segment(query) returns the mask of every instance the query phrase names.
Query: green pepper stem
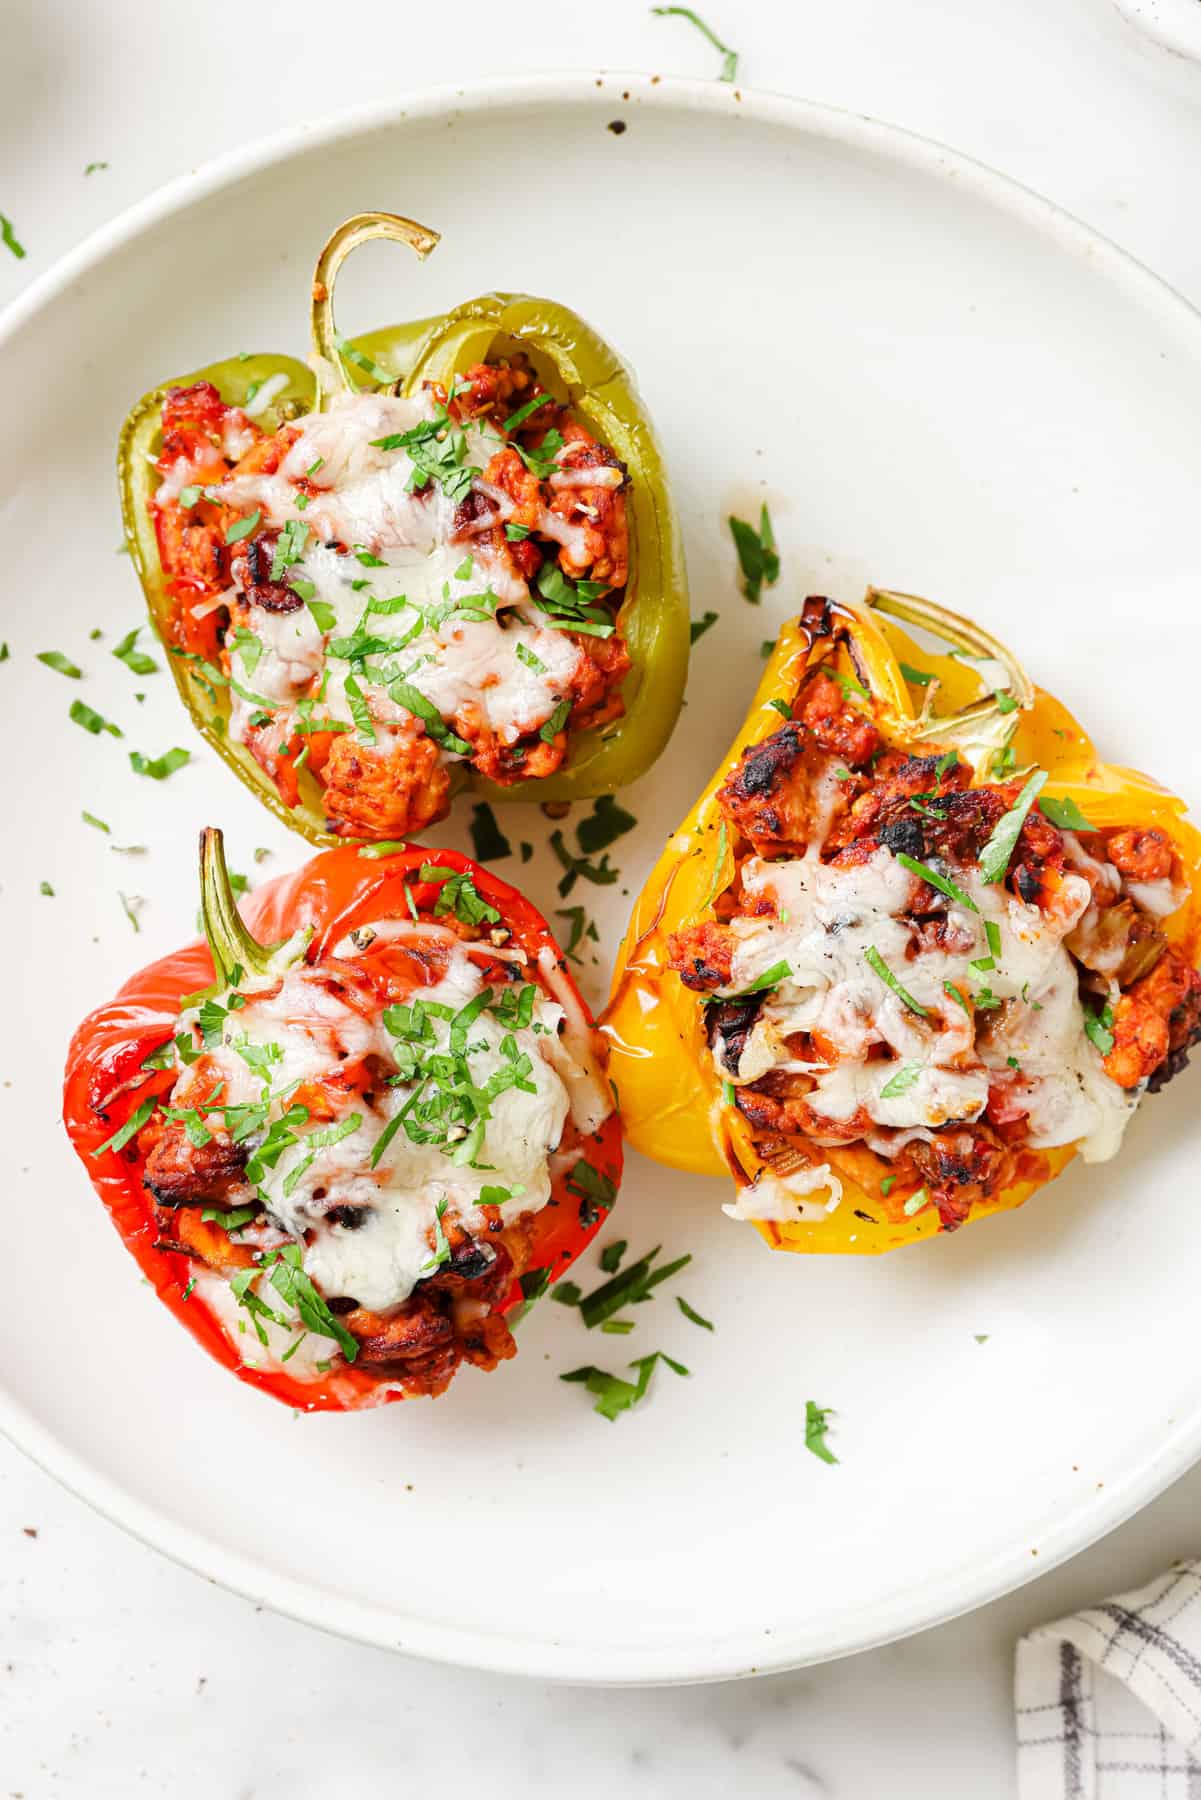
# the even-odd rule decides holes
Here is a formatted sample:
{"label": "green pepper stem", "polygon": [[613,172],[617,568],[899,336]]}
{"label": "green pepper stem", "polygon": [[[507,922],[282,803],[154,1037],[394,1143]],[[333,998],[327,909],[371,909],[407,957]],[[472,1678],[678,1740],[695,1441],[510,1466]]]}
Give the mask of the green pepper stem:
{"label": "green pepper stem", "polygon": [[919,626],[949,644],[975,657],[992,659],[1005,669],[1009,685],[1001,700],[994,691],[947,714],[934,713],[929,696],[920,718],[907,729],[912,739],[929,739],[959,748],[968,762],[979,771],[987,771],[994,755],[1008,743],[1017,726],[1020,713],[1034,706],[1035,690],[1026,671],[1007,646],[967,618],[915,595],[872,587],[866,593],[867,606]]}
{"label": "green pepper stem", "polygon": [[305,928],[284,941],[264,946],[251,936],[239,913],[224,854],[222,831],[212,827],[203,829],[200,836],[200,881],[202,922],[214,964],[218,991],[237,985],[246,976],[270,977],[300,958],[312,935],[312,928]]}
{"label": "green pepper stem", "polygon": [[384,212],[366,212],[347,219],[333,232],[318,256],[313,279],[311,317],[312,336],[317,357],[318,408],[331,396],[326,390],[332,378],[345,390],[354,391],[355,385],[349,374],[334,319],[333,298],[337,276],[347,257],[360,245],[377,238],[407,244],[422,261],[437,247],[441,234],[402,216]]}

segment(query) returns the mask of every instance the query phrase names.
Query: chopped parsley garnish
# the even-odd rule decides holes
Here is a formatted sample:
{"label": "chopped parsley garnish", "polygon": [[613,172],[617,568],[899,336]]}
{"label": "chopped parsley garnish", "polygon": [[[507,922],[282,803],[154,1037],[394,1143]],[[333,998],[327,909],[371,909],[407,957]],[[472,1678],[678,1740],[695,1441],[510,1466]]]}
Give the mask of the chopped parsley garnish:
{"label": "chopped parsley garnish", "polygon": [[249,678],[253,677],[264,650],[262,640],[254,633],[243,626],[237,626],[234,633],[233,648],[240,657]]}
{"label": "chopped parsley garnish", "polygon": [[156,672],[158,665],[149,654],[136,648],[136,641],[142,628],[135,625],[112,650],[112,655],[138,676]]}
{"label": "chopped parsley garnish", "polygon": [[937,872],[933,867],[902,852],[896,852],[896,859],[903,867],[952,900],[974,912],[979,912],[979,908],[971,897],[951,880]]}
{"label": "chopped parsley garnish", "polygon": [[475,861],[490,862],[510,857],[512,853],[511,844],[500,828],[492,807],[486,802],[473,804],[470,827]]}
{"label": "chopped parsley garnish", "polygon": [[608,591],[604,584],[583,580],[572,583],[555,562],[545,560],[536,575],[532,597],[539,609],[547,613],[556,627],[586,635],[605,637],[612,635],[616,628],[611,616],[595,603]]}
{"label": "chopped parsley garnish", "polygon": [[1087,1007],[1082,1008],[1085,1033],[1098,1051],[1104,1056],[1112,1050],[1114,1043],[1114,1036],[1111,1028],[1113,1023],[1113,1009],[1107,1001],[1096,1013]]}
{"label": "chopped parsley garnish", "polygon": [[565,872],[558,885],[559,897],[567,898],[578,878],[583,878],[595,885],[612,885],[618,880],[618,870],[610,866],[607,855],[602,855],[599,861],[594,863],[568,849],[560,829],[551,834],[549,841],[551,848]]}
{"label": "chopped parsley garnish", "polygon": [[927,1187],[921,1186],[904,1204],[903,1211],[906,1216],[913,1216],[929,1203],[930,1197]]}
{"label": "chopped parsley garnish", "polygon": [[899,1097],[909,1091],[921,1077],[922,1065],[914,1061],[902,1065],[880,1090],[880,1098],[885,1099]]}
{"label": "chopped parsley garnish", "polygon": [[871,696],[866,688],[857,680],[840,671],[831,669],[829,673],[842,690],[845,699],[850,700],[854,697],[870,700]]}
{"label": "chopped parsley garnish", "polygon": [[179,503],[184,509],[189,510],[195,507],[203,496],[203,488],[196,484],[189,484],[182,487],[179,492]]}
{"label": "chopped parsley garnish", "polygon": [[357,852],[360,857],[368,859],[381,859],[407,850],[409,846],[406,840],[380,840],[375,843],[360,845]]}
{"label": "chopped parsley garnish", "polygon": [[1014,746],[1011,741],[994,755],[992,766],[993,774],[1003,775],[1009,772],[1016,764],[1016,755]]}
{"label": "chopped parsley garnish", "polygon": [[556,1284],[552,1291],[551,1298],[562,1305],[574,1307],[578,1305],[582,1297],[582,1290],[574,1281],[565,1280]]}
{"label": "chopped parsley garnish", "polygon": [[676,1302],[679,1309],[688,1320],[698,1326],[712,1332],[716,1329],[714,1324],[696,1311],[682,1296],[676,1295]]}
{"label": "chopped parsley garnish", "polygon": [[85,176],[90,176],[92,173],[107,170],[110,166],[107,161],[92,161],[87,164],[85,168]]}
{"label": "chopped parsley garnish", "polygon": [[653,15],[666,17],[675,16],[684,18],[694,25],[723,57],[718,79],[724,82],[733,83],[737,76],[738,52],[725,45],[692,8],[676,5],[661,5],[650,8]]}
{"label": "chopped parsley garnish", "polygon": [[547,392],[527,401],[503,421],[503,430],[512,432],[536,411],[546,405],[553,403],[553,396]]}
{"label": "chopped parsley garnish", "polygon": [[352,1113],[343,1119],[306,1135],[300,1142],[304,1147],[305,1153],[289,1170],[283,1181],[282,1188],[285,1197],[290,1196],[313,1163],[319,1150],[336,1145],[354,1132],[362,1122],[362,1114]]}
{"label": "chopped parsley garnish", "polygon": [[284,525],[276,542],[269,579],[275,584],[283,580],[288,569],[302,559],[311,528],[305,520],[289,520]]}
{"label": "chopped parsley garnish", "polygon": [[543,674],[547,673],[547,667],[536,654],[527,647],[524,643],[519,641],[515,647],[516,658],[536,674]]}
{"label": "chopped parsley garnish", "polygon": [[629,1367],[639,1370],[637,1381],[633,1383],[589,1364],[559,1376],[562,1381],[584,1384],[589,1392],[597,1397],[596,1411],[611,1422],[635,1405],[645,1396],[655,1364],[661,1359],[678,1375],[687,1376],[689,1372],[683,1365],[660,1351],[630,1362]]}
{"label": "chopped parsley garnish", "polygon": [[186,749],[175,747],[157,757],[147,758],[140,751],[130,751],[130,765],[135,772],[157,781],[165,780],[177,770],[186,765],[191,759],[191,753]]}
{"label": "chopped parsley garnish", "polygon": [[228,1234],[240,1231],[258,1215],[259,1207],[257,1203],[224,1211],[215,1207],[207,1207],[202,1210],[201,1216],[202,1222],[211,1222],[219,1224]]}
{"label": "chopped parsley garnish", "polygon": [[11,253],[18,259],[23,259],[26,255],[26,250],[17,238],[11,221],[0,212],[0,240]]}
{"label": "chopped parsley garnish", "polygon": [[600,1266],[604,1272],[612,1274],[617,1272],[628,1246],[628,1240],[618,1240],[605,1246],[602,1250],[599,1258]]}
{"label": "chopped parsley garnish", "polygon": [[758,533],[749,523],[732,515],[727,520],[734,541],[743,580],[742,593],[751,604],[759,604],[763,585],[773,586],[780,575],[780,564],[768,508],[765,502],[761,509],[760,525]]}
{"label": "chopped parsley garnish", "polygon": [[897,1178],[895,1174],[889,1174],[881,1179],[880,1184],[880,1191],[882,1196],[887,1197],[891,1190]]}
{"label": "chopped parsley garnish", "polygon": [[586,938],[593,942],[599,942],[599,936],[595,924],[591,921],[582,905],[557,910],[555,916],[567,919],[570,924],[570,936],[564,947],[566,955],[576,962],[583,961],[576,953],[581,942]]}
{"label": "chopped parsley garnish", "polygon": [[447,498],[457,503],[470,491],[473,479],[480,471],[466,462],[467,443],[464,431],[452,421],[445,407],[438,405],[432,418],[420,421],[409,430],[371,441],[372,446],[386,451],[405,450],[413,466],[406,485],[408,492],[416,491],[433,481],[439,485]]}
{"label": "chopped parsley garnish", "polygon": [[418,872],[421,882],[443,882],[433,909],[436,916],[451,912],[464,923],[475,926],[483,923],[496,924],[500,923],[500,913],[480,896],[469,871],[455,871],[439,865],[423,864]]}
{"label": "chopped parsley garnish", "polygon": [[812,1400],[806,1400],[805,1447],[826,1464],[836,1464],[839,1460],[830,1449],[827,1443],[828,1421],[833,1414],[834,1408],[820,1406]]}
{"label": "chopped parsley garnish", "polygon": [[516,442],[511,445],[528,470],[540,478],[547,478],[559,468],[558,456],[564,447],[564,439],[559,431],[553,427],[544,433],[542,440],[537,447],[528,447]]}
{"label": "chopped parsley garnish", "polygon": [[388,692],[394,702],[422,720],[429,736],[451,753],[466,756],[471,754],[471,746],[452,732],[433,703],[413,685],[403,680],[396,680],[389,685]]}
{"label": "chopped parsley garnish", "polygon": [[960,988],[948,979],[943,981],[943,990],[946,995],[959,1005],[961,1009],[970,1014],[970,1007]]}
{"label": "chopped parsley garnish", "polygon": [[227,546],[232,546],[246,539],[258,528],[262,518],[261,509],[256,509],[253,513],[232,523],[225,532],[224,541]]}
{"label": "chopped parsley garnish", "polygon": [[334,631],[336,624],[336,612],[332,604],[316,598],[315,591],[311,584],[301,578],[297,578],[292,581],[291,585],[301,596],[319,631],[324,633]]}
{"label": "chopped parsley garnish", "polygon": [[724,865],[728,848],[728,827],[724,816],[720,823],[717,839],[716,856],[710,885],[702,904],[701,910],[706,911],[712,904],[717,894],[724,870]]}
{"label": "chopped parsley garnish", "polygon": [[601,795],[595,802],[592,814],[581,820],[577,828],[577,837],[581,853],[590,856],[605,849],[618,838],[635,828],[638,820],[620,805],[612,795]]}
{"label": "chopped parsley garnish", "polygon": [[268,1279],[287,1304],[295,1309],[306,1329],[316,1334],[333,1338],[339,1345],[348,1361],[354,1361],[358,1353],[358,1344],[328,1307],[302,1266],[302,1250],[298,1244],[289,1244],[264,1259],[262,1267],[270,1270]]}
{"label": "chopped parsley garnish", "polygon": [[708,609],[700,619],[693,619],[690,624],[690,640],[693,645],[718,621],[720,615],[714,611]]}
{"label": "chopped parsley garnish", "polygon": [[928,686],[936,681],[937,677],[931,672],[920,670],[901,660],[899,664],[900,671],[905,680],[911,684],[922,687]]}
{"label": "chopped parsley garnish", "polygon": [[954,750],[950,750],[939,757],[935,765],[935,776],[940,782],[958,763],[958,753]]}
{"label": "chopped parsley garnish", "polygon": [[913,998],[890,969],[876,948],[873,944],[864,950],[865,959],[878,977],[895,993],[905,1006],[918,1015],[924,1017],[928,1016],[928,1009]]}
{"label": "chopped parsley garnish", "polygon": [[108,1151],[119,1152],[139,1132],[152,1116],[158,1103],[153,1099],[148,1099],[140,1104],[124,1124],[108,1139],[89,1154],[94,1158]]}
{"label": "chopped parsley garnish", "polygon": [[1060,799],[1045,797],[1039,799],[1039,809],[1048,820],[1059,829],[1090,832],[1096,829],[1087,819],[1074,799],[1070,795]]}
{"label": "chopped parsley garnish", "polygon": [[119,738],[125,735],[119,726],[105,718],[81,700],[74,700],[69,709],[69,718],[93,735],[99,735],[102,731]]}
{"label": "chopped parsley garnish", "polygon": [[1036,769],[1027,780],[1014,804],[997,822],[981,853],[979,866],[982,881],[995,884],[1004,878],[1028,812],[1047,778],[1045,771]]}
{"label": "chopped parsley garnish", "polygon": [[531,535],[531,527],[515,524],[506,524],[505,529],[506,539],[511,542],[518,542],[523,541]]}
{"label": "chopped parsley garnish", "polygon": [[661,1246],[656,1246],[653,1250],[630,1264],[622,1271],[584,1297],[580,1303],[581,1316],[586,1327],[593,1329],[620,1311],[628,1304],[637,1304],[649,1300],[654,1289],[692,1261],[691,1255],[687,1254],[657,1268],[652,1267]]}
{"label": "chopped parsley garnish", "polygon": [[788,961],[781,959],[776,962],[745,987],[739,990],[735,999],[776,988],[782,982],[790,978],[793,969]]}
{"label": "chopped parsley garnish", "polygon": [[365,372],[380,385],[390,385],[396,380],[396,376],[381,367],[366,354],[340,335],[336,335],[334,340],[336,348],[344,360]]}
{"label": "chopped parsley garnish", "polygon": [[107,835],[111,835],[111,829],[108,824],[84,809],[81,813],[82,820]]}
{"label": "chopped parsley garnish", "polygon": [[984,926],[986,939],[990,956],[995,960],[999,960],[1001,953],[1001,937],[1000,928],[996,922],[990,919],[985,919]]}
{"label": "chopped parsley garnish", "polygon": [[1017,710],[1019,704],[1016,698],[1006,690],[996,689],[993,695],[998,712],[1004,716]]}
{"label": "chopped parsley garnish", "polygon": [[49,881],[43,879],[39,885],[39,891],[42,896],[47,897],[55,897],[55,890]]}
{"label": "chopped parsley garnish", "polygon": [[522,1295],[522,1303],[512,1316],[511,1323],[517,1323],[524,1318],[536,1301],[546,1293],[549,1285],[551,1273],[550,1268],[544,1267],[525,1271],[519,1278],[519,1284]]}
{"label": "chopped parsley garnish", "polygon": [[789,703],[779,698],[773,698],[767,703],[787,720],[791,721],[793,717],[792,707]]}
{"label": "chopped parsley garnish", "polygon": [[54,650],[37,653],[37,660],[53,670],[69,678],[78,680],[82,678],[82,670],[73,662],[62,653]]}
{"label": "chopped parsley garnish", "polygon": [[617,1190],[611,1178],[594,1168],[581,1157],[567,1174],[566,1187],[579,1201],[579,1222],[585,1226],[594,1224],[602,1212],[610,1211],[616,1200]]}
{"label": "chopped parsley garnish", "polygon": [[146,903],[142,896],[128,896],[123,893],[119,893],[119,897],[123,910],[135,933],[140,933],[139,913]]}
{"label": "chopped parsley garnish", "polygon": [[563,699],[557,706],[539,730],[540,740],[552,745],[565,726],[571,709],[571,700]]}
{"label": "chopped parsley garnish", "polygon": [[376,743],[376,734],[370,710],[357,681],[353,675],[348,674],[345,679],[344,689],[348,705],[361,740],[370,743]]}

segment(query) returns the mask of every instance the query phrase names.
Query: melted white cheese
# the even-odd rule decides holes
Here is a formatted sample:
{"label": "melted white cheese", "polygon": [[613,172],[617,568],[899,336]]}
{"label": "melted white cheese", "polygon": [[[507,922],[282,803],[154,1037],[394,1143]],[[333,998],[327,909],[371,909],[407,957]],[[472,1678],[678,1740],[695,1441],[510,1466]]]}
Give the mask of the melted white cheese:
{"label": "melted white cheese", "polygon": [[[800,1169],[784,1177],[766,1169],[752,1182],[741,1188],[734,1203],[724,1203],[722,1209],[727,1216],[740,1221],[756,1220],[779,1223],[820,1220],[836,1210],[842,1199],[843,1185],[828,1164]],[[808,1197],[825,1190],[825,1201],[814,1201]]]}
{"label": "melted white cheese", "polygon": [[[565,1031],[564,1009],[539,988],[529,1026],[513,1027],[484,1010],[467,1027],[468,1065],[475,1086],[510,1064],[500,1045],[508,1038],[530,1062],[529,1092],[511,1086],[495,1098],[473,1165],[458,1165],[436,1144],[416,1144],[401,1125],[372,1167],[371,1156],[386,1128],[413,1095],[411,1086],[381,1083],[371,1102],[352,1092],[340,1103],[335,1124],[358,1113],[360,1122],[339,1142],[311,1151],[307,1139],[327,1123],[316,1119],[297,1127],[298,1141],[284,1150],[262,1181],[269,1222],[304,1246],[303,1266],[326,1297],[349,1297],[377,1313],[396,1309],[437,1266],[433,1259],[439,1204],[445,1225],[455,1220],[488,1241],[479,1199],[484,1186],[508,1188],[512,1196],[499,1207],[506,1224],[543,1208],[551,1196],[551,1162],[570,1115],[592,1130],[611,1109],[606,1092],[599,1116],[570,1026]],[[222,1041],[207,1052],[223,1080],[222,1105],[259,1102],[264,1085],[237,1046],[271,1047],[272,1120],[280,1117],[297,1082],[325,1077],[342,1062],[374,1053],[393,1068],[392,1041],[379,1018],[335,993],[322,973],[303,964],[288,970],[277,990],[250,994],[245,1005],[229,1013]],[[413,997],[459,1010],[485,986],[477,966],[456,940],[444,979]],[[254,1361],[262,1350],[247,1314],[218,1282],[228,1301],[221,1316],[233,1321],[239,1349]],[[362,1222],[352,1228],[329,1218],[332,1209],[361,1209]],[[447,1048],[451,1022],[433,1019],[436,1046]],[[258,1286],[274,1311],[288,1311],[264,1277]],[[188,1106],[189,1073],[183,1072],[172,1103]],[[310,1362],[336,1353],[329,1339],[318,1337]],[[373,929],[390,934],[394,920],[356,933],[367,942]],[[306,1366],[299,1350],[288,1366],[299,1375]],[[266,1356],[277,1359],[282,1346],[272,1335]],[[350,957],[358,953],[352,938],[339,947]],[[435,925],[431,932],[445,949],[446,934]],[[589,1046],[583,1062],[596,1068]]]}
{"label": "melted white cheese", "polygon": [[[1013,1080],[1029,1113],[1029,1143],[1038,1149],[1078,1142],[1086,1161],[1113,1155],[1138,1098],[1110,1081],[1085,1031],[1075,968],[1062,940],[1090,905],[1090,888],[1083,876],[1066,876],[1055,910],[1041,911],[969,871],[954,877],[980,911],[949,901],[950,946],[922,949],[905,913],[911,905],[917,881],[882,847],[861,865],[839,869],[813,856],[773,863],[752,859],[743,868],[747,900],[769,899],[777,912],[733,920],[737,942],[727,994],[743,992],[781,961],[791,972],[767,998],[740,1060],[736,1081],[755,1080],[770,1067],[807,1067],[815,1079],[806,1103],[831,1125],[829,1142],[845,1141],[836,1129],[862,1109],[875,1125],[906,1132],[977,1119],[986,1106],[991,1078]],[[784,1040],[798,1032],[816,1033],[832,1062],[797,1066]],[[973,996],[986,985],[1004,1007],[970,1015],[947,992],[948,983]],[[867,960],[871,948],[928,1016],[920,1017],[885,983]],[[1001,952],[996,969],[976,972],[970,962],[989,956],[984,920],[1000,929]],[[900,1093],[884,1095],[904,1069]]]}
{"label": "melted white cheese", "polygon": [[[309,415],[276,474],[236,475],[220,486],[221,496],[247,514],[257,507],[273,527],[300,520],[310,528],[303,557],[288,567],[287,580],[311,584],[317,616],[334,621],[323,631],[309,605],[284,615],[253,605],[246,626],[262,648],[230,638],[240,685],[278,708],[310,692],[314,676],[329,671],[313,717],[355,722],[344,684],[352,665],[328,651],[331,642],[350,637],[360,623],[377,638],[404,646],[367,657],[367,673],[356,677],[374,719],[381,723],[406,721],[410,715],[386,690],[398,678],[417,688],[449,724],[466,709],[506,745],[543,726],[567,693],[584,653],[530,601],[528,586],[491,547],[480,548],[470,533],[452,537],[456,507],[436,483],[419,494],[406,491],[414,464],[405,449],[381,450],[373,441],[401,434],[433,415],[433,400],[363,395],[343,397],[325,413]],[[467,461],[482,467],[500,445],[496,435],[467,430]],[[584,543],[583,528],[545,513],[547,533],[574,548]],[[234,694],[230,735],[242,742],[256,703]],[[437,618],[447,601],[490,613],[488,619]],[[476,478],[502,517],[513,509],[507,495]],[[295,481],[307,476],[321,491],[300,509]],[[407,604],[396,613],[366,612],[370,600],[393,601],[400,596]]]}

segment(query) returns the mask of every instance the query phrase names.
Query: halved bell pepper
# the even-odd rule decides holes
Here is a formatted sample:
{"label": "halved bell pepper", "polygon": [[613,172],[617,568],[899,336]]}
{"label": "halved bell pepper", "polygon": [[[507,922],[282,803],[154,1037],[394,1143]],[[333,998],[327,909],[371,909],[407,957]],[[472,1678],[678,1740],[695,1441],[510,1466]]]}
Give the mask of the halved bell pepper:
{"label": "halved bell pepper", "polygon": [[[626,491],[630,572],[616,622],[632,661],[621,690],[625,710],[619,719],[573,736],[565,765],[548,777],[499,786],[464,764],[455,764],[451,784],[495,801],[568,802],[619,790],[650,768],[671,735],[682,701],[690,645],[689,612],[682,540],[657,439],[628,367],[597,332],[564,304],[520,294],[490,293],[463,303],[445,315],[382,328],[347,341],[335,331],[332,293],[339,268],[355,247],[376,237],[406,244],[423,260],[437,245],[439,234],[390,213],[367,213],[348,220],[330,237],[318,260],[311,294],[312,366],[273,352],[235,355],[164,383],[147,393],[130,411],[119,435],[118,472],[126,540],[146,596],[151,622],[168,647],[191,649],[162,570],[151,502],[160,478],[155,470],[164,400],[171,390],[211,382],[227,405],[245,406],[270,383],[270,399],[255,419],[269,431],[324,406],[335,391],[382,387],[411,397],[430,381],[452,392],[455,376],[474,363],[524,352],[541,384],[617,455],[630,477]],[[168,657],[180,695],[202,736],[272,811],[315,844],[346,842],[326,830],[319,783],[308,767],[299,769],[299,802],[289,807],[251,752],[228,737],[229,689],[214,685],[193,658]]]}
{"label": "halved bell pepper", "polygon": [[[251,1385],[302,1411],[352,1410],[406,1397],[407,1392],[439,1392],[447,1383],[409,1380],[403,1363],[363,1367],[347,1334],[329,1343],[327,1373],[301,1380],[284,1364],[253,1368],[238,1354],[238,1343],[254,1346],[251,1313],[243,1316],[244,1336],[230,1335],[194,1280],[209,1239],[218,1244],[223,1261],[251,1266],[251,1253],[217,1212],[190,1207],[191,1256],[159,1235],[162,1214],[143,1178],[162,1118],[155,1115],[179,1076],[172,1049],[181,1009],[258,976],[278,974],[301,959],[313,968],[329,962],[339,941],[369,925],[431,913],[446,882],[465,875],[510,948],[525,951],[530,980],[541,982],[585,1031],[592,1024],[544,918],[517,890],[454,851],[405,848],[379,856],[344,846],[256,889],[238,909],[225,867],[220,832],[209,830],[201,838],[202,913],[208,941],[192,943],[141,971],[80,1025],[70,1044],[65,1074],[64,1119],[68,1133],[124,1243],[164,1303],[211,1356]],[[613,1109],[586,1135],[569,1123],[575,1155],[555,1155],[550,1202],[524,1220],[510,1264],[513,1278],[497,1298],[476,1300],[470,1280],[462,1287],[463,1303],[513,1321],[573,1262],[599,1229],[621,1180],[621,1127]],[[270,1267],[265,1263],[261,1291],[273,1302]],[[244,1140],[252,1147],[263,1140],[261,1130]],[[513,1353],[506,1339],[498,1354]]]}
{"label": "halved bell pepper", "polygon": [[[609,1003],[602,1020],[628,1140],[640,1151],[670,1166],[697,1173],[730,1177],[743,1190],[765,1171],[750,1129],[715,1065],[706,1034],[702,1000],[669,966],[669,939],[679,928],[716,917],[714,904],[735,877],[735,860],[717,794],[749,748],[777,734],[807,671],[824,661],[861,689],[886,746],[916,757],[954,752],[971,768],[973,782],[1018,780],[1036,766],[1048,775],[1040,799],[1074,803],[1092,827],[1159,829],[1170,841],[1188,885],[1187,899],[1171,917],[1160,921],[1163,935],[1195,965],[1201,932],[1201,835],[1185,816],[1185,803],[1139,772],[1101,762],[1087,734],[1056,698],[1035,687],[1007,649],[971,622],[916,597],[872,589],[863,603],[843,606],[815,600],[780,632],[745,722],[707,788],[670,840],[638,899],[617,962]],[[941,1221],[932,1206],[907,1216],[902,1193],[879,1181],[888,1166],[863,1148],[830,1153],[843,1187],[842,1203],[824,1216],[791,1222],[753,1221],[769,1246],[790,1251],[865,1254],[887,1251],[937,1233]],[[971,1219],[1018,1206],[1072,1159],[1075,1145],[1043,1151],[1047,1171],[1036,1181],[1019,1181],[971,1207]],[[928,651],[897,626],[896,617],[918,625],[970,657],[1001,663],[1008,688],[981,694],[981,675],[970,661]]]}

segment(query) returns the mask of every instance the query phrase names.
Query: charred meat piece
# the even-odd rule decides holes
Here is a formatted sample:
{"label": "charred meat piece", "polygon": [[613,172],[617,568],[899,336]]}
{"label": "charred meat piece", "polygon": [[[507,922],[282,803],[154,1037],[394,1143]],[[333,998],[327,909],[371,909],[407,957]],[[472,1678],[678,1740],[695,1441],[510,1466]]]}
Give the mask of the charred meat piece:
{"label": "charred meat piece", "polygon": [[248,1152],[246,1145],[234,1144],[225,1132],[217,1129],[203,1146],[192,1144],[181,1121],[169,1120],[149,1155],[145,1167],[145,1185],[159,1202],[170,1207],[203,1201],[207,1205],[232,1207],[243,1204],[247,1196],[245,1174]]}
{"label": "charred meat piece", "polygon": [[915,1141],[908,1148],[908,1157],[936,1205],[943,1230],[955,1230],[966,1220],[974,1204],[997,1193],[1015,1178],[1015,1154],[987,1127],[977,1124],[940,1132],[933,1142]]}
{"label": "charred meat piece", "polygon": [[705,1010],[705,1023],[709,1046],[724,1068],[731,1074],[736,1074],[747,1040],[767,996],[761,993],[743,998],[715,1002]]}
{"label": "charred meat piece", "polygon": [[687,986],[698,992],[708,991],[727,985],[731,978],[731,965],[736,941],[730,928],[713,921],[701,921],[672,934],[669,944],[670,967],[676,971]]}

